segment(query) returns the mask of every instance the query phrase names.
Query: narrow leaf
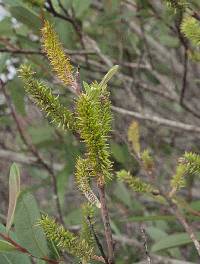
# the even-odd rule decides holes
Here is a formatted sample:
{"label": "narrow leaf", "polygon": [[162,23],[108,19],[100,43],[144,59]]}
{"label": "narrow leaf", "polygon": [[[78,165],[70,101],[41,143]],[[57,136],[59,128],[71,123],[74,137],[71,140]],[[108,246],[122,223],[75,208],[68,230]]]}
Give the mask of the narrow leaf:
{"label": "narrow leaf", "polygon": [[100,83],[100,87],[103,88],[113,76],[118,70],[119,66],[117,65],[116,65],[112,67],[104,77],[102,81]]}
{"label": "narrow leaf", "polygon": [[6,252],[15,251],[16,249],[12,244],[6,241],[2,240],[0,240],[0,254],[2,252]]}
{"label": "narrow leaf", "polygon": [[[151,250],[152,252],[156,252],[161,250],[165,250],[171,248],[182,246],[188,244],[193,243],[191,239],[187,233],[180,233],[176,234],[170,235],[166,237],[166,236],[162,239],[161,239],[153,245]],[[198,240],[200,240],[200,232],[197,232],[196,235]]]}
{"label": "narrow leaf", "polygon": [[20,174],[18,165],[15,163],[13,163],[10,169],[9,182],[9,204],[7,217],[6,228],[7,232],[9,231],[13,222],[16,205],[18,196],[20,192]]}

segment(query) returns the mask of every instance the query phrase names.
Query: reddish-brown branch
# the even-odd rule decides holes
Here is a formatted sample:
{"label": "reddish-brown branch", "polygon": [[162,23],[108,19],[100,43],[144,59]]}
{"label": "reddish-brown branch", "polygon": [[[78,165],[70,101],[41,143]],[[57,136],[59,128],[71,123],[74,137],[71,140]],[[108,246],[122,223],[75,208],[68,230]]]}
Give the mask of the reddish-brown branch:
{"label": "reddish-brown branch", "polygon": [[[16,249],[16,250],[20,252],[28,255],[33,258],[43,260],[47,262],[47,263],[54,264],[58,264],[62,261],[64,260],[54,260],[50,259],[47,257],[42,257],[40,258],[33,255],[25,248],[20,245],[10,237],[2,233],[0,233],[0,237],[1,237],[8,242],[13,245]],[[91,258],[94,260],[104,263],[106,263],[104,259],[100,256],[95,255]]]}
{"label": "reddish-brown branch", "polygon": [[98,247],[102,257],[104,261],[104,263],[105,263],[107,264],[108,262],[107,258],[104,252],[101,242],[100,242],[98,237],[95,231],[94,226],[91,221],[90,217],[88,216],[87,218],[91,231],[96,242],[97,247]]}
{"label": "reddish-brown branch", "polygon": [[109,264],[113,264],[115,263],[114,260],[113,241],[111,228],[110,223],[110,222],[107,205],[106,204],[105,191],[105,187],[103,183],[98,183],[98,188],[101,205],[101,213],[104,226],[105,231],[105,235],[108,249],[108,262]]}
{"label": "reddish-brown branch", "polygon": [[11,244],[16,248],[16,250],[20,252],[28,255],[33,258],[40,259],[46,261],[48,263],[53,264],[57,264],[61,261],[59,260],[55,260],[49,259],[46,257],[42,257],[40,258],[33,255],[25,248],[18,244],[18,243],[8,236],[2,233],[0,233],[0,237],[1,237],[5,240],[9,242]]}

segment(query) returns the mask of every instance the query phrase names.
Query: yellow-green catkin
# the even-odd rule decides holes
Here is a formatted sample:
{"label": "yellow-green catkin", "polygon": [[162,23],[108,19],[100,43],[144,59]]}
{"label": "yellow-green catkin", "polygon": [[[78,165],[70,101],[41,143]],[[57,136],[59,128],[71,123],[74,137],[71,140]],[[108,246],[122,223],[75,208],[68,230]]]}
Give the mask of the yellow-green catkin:
{"label": "yellow-green catkin", "polygon": [[64,84],[68,85],[73,86],[75,82],[75,80],[73,76],[73,66],[71,65],[69,57],[65,54],[64,49],[55,31],[54,30],[52,25],[47,21],[45,21],[44,24],[43,28],[41,29],[42,33],[42,37],[43,49],[47,56],[53,69],[56,73],[58,77]]}
{"label": "yellow-green catkin", "polygon": [[58,248],[62,250],[65,250],[71,254],[85,261],[86,262],[88,262],[94,254],[94,248],[89,245],[85,239],[82,239],[76,235],[69,231],[65,229],[64,228],[63,226],[56,223],[55,220],[47,216],[42,216],[42,218],[38,221],[38,225],[40,225],[43,229],[46,236],[49,240],[53,241]]}
{"label": "yellow-green catkin", "polygon": [[132,146],[133,149],[135,153],[139,156],[140,156],[140,140],[139,125],[137,121],[133,121],[129,127],[128,132],[128,140],[131,142]]}

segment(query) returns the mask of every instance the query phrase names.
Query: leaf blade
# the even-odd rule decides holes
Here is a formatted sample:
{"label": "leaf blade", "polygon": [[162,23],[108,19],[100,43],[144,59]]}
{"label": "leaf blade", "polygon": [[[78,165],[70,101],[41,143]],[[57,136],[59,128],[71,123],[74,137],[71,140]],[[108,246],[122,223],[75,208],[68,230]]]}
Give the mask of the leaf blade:
{"label": "leaf blade", "polygon": [[[191,239],[187,233],[180,233],[176,234],[170,235],[161,239],[152,246],[151,251],[154,252],[155,252],[168,249],[171,248],[182,246],[188,244],[193,243]],[[197,232],[196,235],[198,240],[200,240],[200,232]]]}
{"label": "leaf blade", "polygon": [[4,240],[0,240],[0,254],[2,252],[6,252],[15,251],[16,249],[12,244]]}
{"label": "leaf blade", "polygon": [[44,233],[41,227],[38,226],[36,227],[37,222],[40,218],[40,214],[36,201],[33,196],[29,193],[22,193],[19,198],[17,205],[14,222],[15,223],[15,227],[16,235],[20,245],[21,245],[26,248],[29,252],[35,256],[39,257],[43,257],[48,256],[49,253],[46,238]]}
{"label": "leaf blade", "polygon": [[11,227],[13,222],[14,216],[15,211],[18,197],[20,192],[20,173],[18,165],[15,163],[14,162],[11,166],[10,170],[9,181],[9,204],[7,218],[6,224],[6,228],[7,232],[9,231]]}

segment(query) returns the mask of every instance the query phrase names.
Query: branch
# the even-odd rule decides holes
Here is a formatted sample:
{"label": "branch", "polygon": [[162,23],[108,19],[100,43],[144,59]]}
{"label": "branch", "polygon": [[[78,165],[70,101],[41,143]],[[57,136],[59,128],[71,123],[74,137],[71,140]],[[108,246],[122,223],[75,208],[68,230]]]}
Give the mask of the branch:
{"label": "branch", "polygon": [[182,85],[180,97],[180,104],[183,105],[183,102],[187,86],[187,80],[188,64],[188,55],[186,47],[184,50],[184,68],[182,81]]}
{"label": "branch", "polygon": [[20,54],[31,54],[29,55],[33,54],[40,55],[44,55],[44,53],[42,51],[38,50],[24,50],[16,48],[17,49],[5,48],[0,48],[0,53],[5,53]]}
{"label": "branch", "polygon": [[[15,151],[10,150],[0,149],[0,158],[6,160],[14,161],[19,163],[31,165],[32,164],[36,164],[37,166],[38,159],[34,156],[29,155],[20,153]],[[52,167],[53,170],[58,171],[62,170],[64,168],[64,164],[54,163]],[[47,163],[49,167],[51,165],[49,161],[45,160],[46,165]]]}
{"label": "branch", "polygon": [[5,240],[12,244],[16,249],[18,251],[22,253],[26,254],[31,257],[37,259],[43,260],[51,264],[56,264],[60,263],[60,260],[56,261],[58,260],[47,259],[49,258],[45,257],[40,258],[33,255],[25,248],[18,244],[18,243],[8,236],[2,233],[0,233],[0,237],[1,237]]}
{"label": "branch", "polygon": [[[32,54],[36,55],[40,55],[44,56],[46,54],[40,50],[26,50],[15,48],[16,49],[6,48],[0,48],[0,53],[4,53],[21,54],[32,55]],[[95,54],[95,52],[91,50],[71,50],[65,49],[65,52],[70,55],[91,55]]]}
{"label": "branch", "polygon": [[184,216],[181,212],[179,208],[178,208],[176,204],[172,199],[168,197],[168,195],[161,191],[160,192],[164,198],[165,198],[168,203],[169,207],[169,210],[175,215],[177,219],[181,224],[184,228],[186,232],[187,232],[193,243],[196,249],[199,256],[200,256],[200,244],[197,237],[196,236],[192,228],[187,222]]}
{"label": "branch", "polygon": [[66,15],[63,15],[57,12],[54,7],[52,2],[50,1],[52,0],[47,0],[47,2],[49,6],[45,6],[46,10],[50,12],[52,15],[61,19],[67,21],[72,24],[72,25],[77,32],[80,38],[81,38],[81,34],[80,25],[76,22],[78,21],[74,20],[71,16],[64,14]]}
{"label": "branch", "polygon": [[168,127],[177,129],[182,130],[188,132],[199,133],[200,131],[200,127],[198,126],[188,124],[177,121],[172,120],[163,118],[161,117],[154,116],[150,114],[144,113],[146,114],[141,114],[141,113],[128,110],[119,107],[113,106],[112,105],[112,110],[116,112],[121,114],[135,117],[136,119],[145,120],[157,123],[157,124],[166,126]]}
{"label": "branch", "polygon": [[146,232],[144,226],[143,228],[143,224],[141,224],[140,226],[141,234],[142,232],[143,243],[145,251],[146,256],[147,258],[147,262],[148,264],[152,264],[151,258],[149,253],[147,241]]}
{"label": "branch", "polygon": [[105,235],[108,249],[108,262],[109,264],[113,264],[115,263],[114,260],[113,243],[112,234],[110,223],[110,222],[107,205],[106,206],[105,189],[104,184],[100,183],[98,183],[98,189],[100,198],[101,206],[101,213],[104,226],[105,231]]}
{"label": "branch", "polygon": [[105,263],[108,264],[109,264],[107,258],[105,254],[102,246],[97,235],[95,231],[94,226],[91,222],[91,220],[89,216],[88,215],[87,219],[89,223],[89,225],[95,240],[101,254]]}

